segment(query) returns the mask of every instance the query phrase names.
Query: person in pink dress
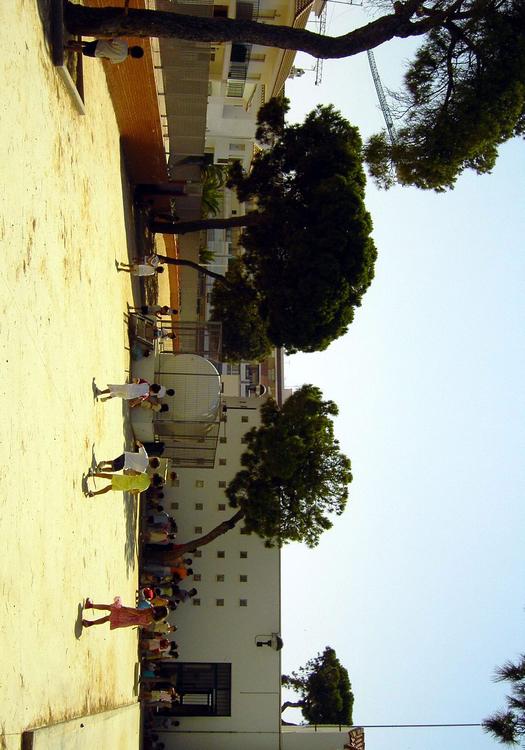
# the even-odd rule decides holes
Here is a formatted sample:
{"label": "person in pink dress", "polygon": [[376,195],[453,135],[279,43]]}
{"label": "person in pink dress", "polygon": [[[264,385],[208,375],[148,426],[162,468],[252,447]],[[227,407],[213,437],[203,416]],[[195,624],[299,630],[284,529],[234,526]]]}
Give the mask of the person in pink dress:
{"label": "person in pink dress", "polygon": [[129,627],[150,627],[153,623],[163,621],[168,615],[168,609],[163,606],[140,608],[122,606],[121,597],[115,597],[113,604],[94,604],[90,598],[86,598],[85,608],[108,611],[109,614],[96,620],[91,620],[83,619],[81,624],[85,627],[103,624],[109,621],[111,630],[118,628]]}

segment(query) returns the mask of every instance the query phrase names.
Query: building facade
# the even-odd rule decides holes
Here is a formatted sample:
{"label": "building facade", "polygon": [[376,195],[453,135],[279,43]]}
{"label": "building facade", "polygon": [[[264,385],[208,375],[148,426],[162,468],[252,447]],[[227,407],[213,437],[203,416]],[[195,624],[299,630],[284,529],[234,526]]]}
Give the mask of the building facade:
{"label": "building facade", "polygon": [[[191,553],[193,574],[184,587],[198,589],[198,595],[180,606],[171,618],[178,628],[175,638],[179,647],[179,658],[172,668],[182,700],[174,714],[180,723],[176,730],[167,732],[163,739],[167,748],[255,748],[265,750],[277,747],[280,724],[280,552],[276,548],[268,549],[257,535],[243,533],[242,522],[222,536]],[[214,469],[178,469],[176,479],[165,488],[165,509],[176,519],[178,526],[178,541],[185,542],[202,535],[233,515],[236,511],[230,507],[223,490],[239,469],[245,432],[260,424],[260,407],[265,398],[223,397],[223,413]]]}

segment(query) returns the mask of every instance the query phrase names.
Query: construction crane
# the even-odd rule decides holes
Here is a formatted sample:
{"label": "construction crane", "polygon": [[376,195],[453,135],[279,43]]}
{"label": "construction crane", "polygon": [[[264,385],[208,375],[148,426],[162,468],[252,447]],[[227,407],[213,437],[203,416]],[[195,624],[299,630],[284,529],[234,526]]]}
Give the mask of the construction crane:
{"label": "construction crane", "polygon": [[396,134],[394,125],[389,106],[387,101],[374,57],[373,51],[367,49],[367,55],[372,76],[379,102],[385,121],[391,143],[394,144],[396,139]]}
{"label": "construction crane", "polygon": [[[319,24],[318,33],[322,35],[326,35],[327,11],[328,4],[326,2],[323,7],[321,12],[319,16]],[[322,80],[323,68],[324,59],[317,58],[314,69],[315,73],[315,86],[320,85]]]}
{"label": "construction crane", "polygon": [[[372,77],[391,143],[394,144],[396,139],[396,134],[391,112],[385,94],[372,50],[367,50],[367,54]],[[328,2],[349,6],[353,5],[362,6],[364,2],[357,0],[326,0],[320,15],[319,16],[319,26],[318,33],[322,35],[326,34],[327,12]],[[322,80],[323,66],[323,59],[317,59],[314,69],[315,73],[315,85],[320,85]]]}

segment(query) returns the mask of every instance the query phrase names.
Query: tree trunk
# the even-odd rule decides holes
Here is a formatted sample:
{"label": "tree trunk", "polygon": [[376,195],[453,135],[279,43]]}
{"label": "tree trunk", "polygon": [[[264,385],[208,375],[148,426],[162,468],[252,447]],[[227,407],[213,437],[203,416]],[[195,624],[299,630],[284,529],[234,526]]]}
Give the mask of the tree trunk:
{"label": "tree trunk", "polygon": [[244,518],[244,511],[240,510],[227,521],[222,523],[203,536],[183,544],[177,544],[173,550],[169,551],[164,551],[160,548],[158,552],[149,553],[148,560],[169,565],[181,556],[191,552],[198,548],[210,543],[223,534],[234,528],[237,523]]}
{"label": "tree trunk", "polygon": [[190,221],[182,221],[166,222],[154,220],[149,220],[149,227],[150,231],[157,233],[182,235],[187,233],[196,232],[208,229],[223,229],[256,225],[261,219],[262,214],[256,211],[253,211],[241,216],[234,216],[227,218],[215,218],[201,219]]}
{"label": "tree trunk", "polygon": [[122,36],[178,38],[192,41],[211,42],[236,42],[257,44],[275,48],[303,51],[317,58],[330,59],[349,57],[376,47],[394,38],[404,38],[424,34],[447,19],[453,20],[454,14],[445,10],[415,21],[410,20],[421,4],[421,0],[409,0],[395,3],[395,12],[381,17],[364,26],[338,37],[329,37],[303,29],[238,19],[220,18],[206,18],[159,11],[130,9],[126,15],[121,7],[91,8],[64,0],[64,19],[67,30],[74,35],[116,37]]}
{"label": "tree trunk", "polygon": [[217,280],[223,283],[227,286],[229,286],[224,276],[208,269],[193,261],[187,259],[175,258],[163,255],[158,255],[158,257],[163,264],[182,266],[192,268],[197,271]]}
{"label": "tree trunk", "polygon": [[134,199],[138,202],[143,200],[145,196],[180,196],[185,195],[185,188],[188,183],[186,180],[178,180],[164,183],[140,183],[135,186],[134,195]]}
{"label": "tree trunk", "polygon": [[286,701],[281,707],[281,713],[285,711],[286,709],[290,707],[301,708],[303,707],[304,703],[303,701],[291,702],[293,701]]}

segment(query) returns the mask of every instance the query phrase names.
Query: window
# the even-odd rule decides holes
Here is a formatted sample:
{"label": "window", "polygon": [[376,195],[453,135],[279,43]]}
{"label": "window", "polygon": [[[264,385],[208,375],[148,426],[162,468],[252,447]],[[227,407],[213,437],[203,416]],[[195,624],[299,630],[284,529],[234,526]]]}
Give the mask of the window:
{"label": "window", "polygon": [[[230,60],[233,63],[245,63],[249,61],[250,46],[240,43],[233,43],[231,47]],[[234,75],[229,77],[238,78]]]}
{"label": "window", "polygon": [[240,530],[240,533],[243,535],[249,535],[251,533],[246,527],[242,527]]}
{"label": "window", "polygon": [[221,558],[221,559],[225,558],[225,551],[217,551],[217,558]]}
{"label": "window", "polygon": [[227,460],[224,458],[220,458],[219,461],[219,465],[221,466],[225,466],[227,464]]}
{"label": "window", "polygon": [[225,578],[224,574],[217,574],[216,577],[216,581],[219,582],[224,582]]}
{"label": "window", "polygon": [[[179,703],[173,703],[170,711],[173,716],[231,716],[231,664],[219,663],[191,662],[181,662],[177,661],[166,668],[166,678],[171,678],[181,696]],[[194,605],[197,600],[193,599]]]}
{"label": "window", "polygon": [[201,604],[201,600],[198,598],[192,598],[192,602],[193,606],[200,606]]}
{"label": "window", "polygon": [[239,581],[242,583],[244,583],[248,582],[248,576],[246,575],[240,575],[239,577]]}
{"label": "window", "polygon": [[226,504],[221,504],[223,503],[219,504],[218,505],[218,511],[222,511],[221,512],[226,510]]}
{"label": "window", "polygon": [[202,580],[201,575],[202,574],[193,574],[193,580],[196,581],[200,581]]}
{"label": "window", "polygon": [[190,553],[193,557],[197,558],[201,558],[202,556],[202,551],[200,550],[195,550],[194,552]]}
{"label": "window", "polygon": [[230,143],[229,146],[229,151],[232,152],[241,152],[245,151],[246,145],[243,143]]}
{"label": "window", "polygon": [[202,511],[204,506],[203,507],[203,503],[195,503],[195,510],[200,511]]}
{"label": "window", "polygon": [[248,557],[248,552],[246,551],[240,551],[240,558],[243,559],[247,559]]}
{"label": "window", "polygon": [[177,502],[172,502],[170,506],[172,510],[178,510],[179,508],[179,503]]}
{"label": "window", "polygon": [[194,533],[197,534],[201,534],[203,530],[203,527],[199,526],[195,526],[194,529]]}
{"label": "window", "polygon": [[244,423],[248,423],[248,421],[249,421],[247,416],[242,416],[241,418],[241,422]]}
{"label": "window", "polygon": [[220,437],[219,443],[220,442],[222,444],[226,444],[227,442],[227,438],[225,437]]}
{"label": "window", "polygon": [[236,18],[241,19],[249,20],[253,20],[254,12],[254,5],[253,3],[240,0],[237,0],[236,7]]}
{"label": "window", "polygon": [[[227,87],[226,96],[234,98],[242,98],[244,91],[244,80],[231,80],[227,82]],[[224,160],[227,164],[230,160]],[[219,162],[223,160],[219,159]]]}
{"label": "window", "polygon": [[223,607],[224,605],[224,599],[220,598],[221,599],[216,599],[216,606],[219,607]]}
{"label": "window", "polygon": [[205,485],[204,480],[196,480],[195,483],[195,487],[199,488],[203,488]]}
{"label": "window", "polygon": [[247,599],[240,599],[239,602],[239,606],[242,607],[246,607],[248,606],[248,602]]}
{"label": "window", "polygon": [[222,480],[218,482],[218,487],[221,488],[226,488],[227,483],[225,483],[227,482]]}

